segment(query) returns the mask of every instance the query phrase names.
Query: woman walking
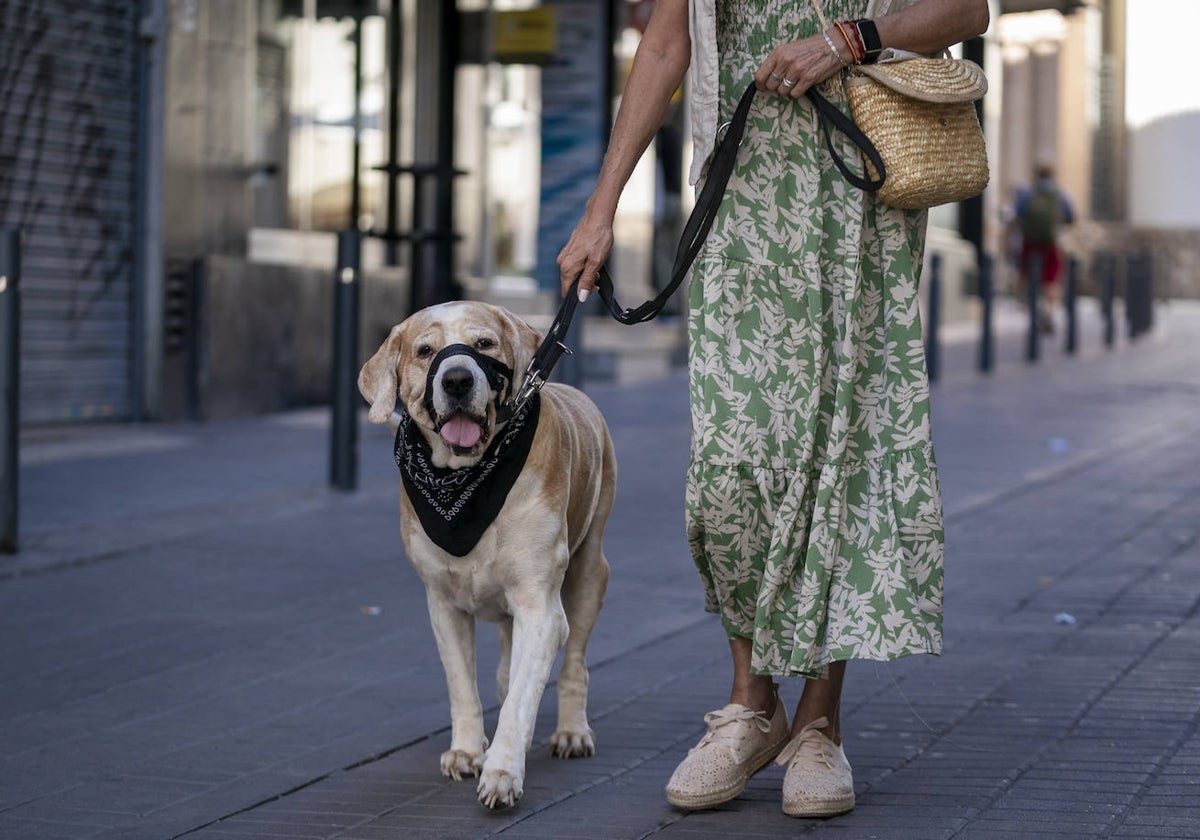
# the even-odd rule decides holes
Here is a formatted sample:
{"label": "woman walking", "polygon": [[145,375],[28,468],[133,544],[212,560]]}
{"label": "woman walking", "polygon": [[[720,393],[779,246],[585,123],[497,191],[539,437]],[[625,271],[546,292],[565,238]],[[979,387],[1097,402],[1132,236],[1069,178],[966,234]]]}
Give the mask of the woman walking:
{"label": "woman walking", "polygon": [[[612,225],[618,198],[690,64],[695,158],[691,182],[699,181],[720,120],[729,115],[752,77],[758,89],[732,176],[710,235],[693,268],[688,325],[692,443],[686,495],[688,539],[710,611],[718,612],[729,640],[733,673],[729,704],[705,716],[708,730],[667,782],[667,800],[680,808],[705,808],[730,800],[773,758],[787,765],[782,805],[790,816],[830,816],[854,807],[852,771],[842,749],[839,707],[847,660],[883,660],[941,650],[943,532],[940,494],[930,436],[928,394],[917,299],[927,214],[891,208],[845,182],[825,148],[816,111],[803,95],[810,88],[890,47],[929,55],[986,30],[987,0],[819,0],[831,25],[822,32],[813,0],[659,0],[634,61],[598,182],[575,231],[558,258],[564,291],[578,278],[585,298],[613,244]],[[805,687],[789,724],[775,677],[803,676]],[[855,147],[839,140],[845,160],[857,159]]]}

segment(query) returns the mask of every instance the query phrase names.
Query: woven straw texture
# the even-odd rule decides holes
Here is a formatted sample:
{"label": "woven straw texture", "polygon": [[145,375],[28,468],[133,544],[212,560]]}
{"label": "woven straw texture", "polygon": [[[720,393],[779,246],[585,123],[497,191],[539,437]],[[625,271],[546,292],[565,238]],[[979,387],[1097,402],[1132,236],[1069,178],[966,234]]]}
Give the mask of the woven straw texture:
{"label": "woven straw texture", "polygon": [[986,76],[980,66],[970,61],[947,58],[918,58],[856,67],[854,72],[864,74],[902,94],[924,101],[939,103],[966,102],[977,100],[985,94],[988,88]]}
{"label": "woven straw texture", "polygon": [[[845,79],[845,88],[853,120],[877,147],[886,169],[886,178],[877,195],[880,201],[900,209],[921,209],[974,197],[983,191],[990,179],[985,140],[972,102],[934,103],[912,99],[863,75]],[[876,169],[867,162],[866,167],[872,177],[878,177]]]}

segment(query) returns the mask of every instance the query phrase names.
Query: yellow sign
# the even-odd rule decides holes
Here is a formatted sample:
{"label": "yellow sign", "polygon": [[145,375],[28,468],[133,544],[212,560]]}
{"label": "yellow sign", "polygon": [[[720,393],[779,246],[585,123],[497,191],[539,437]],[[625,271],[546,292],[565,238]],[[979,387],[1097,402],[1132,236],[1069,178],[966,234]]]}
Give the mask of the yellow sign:
{"label": "yellow sign", "polygon": [[554,57],[557,47],[557,36],[555,10],[551,7],[538,7],[533,9],[497,11],[494,18],[493,45],[492,53],[495,60],[508,63],[547,63]]}

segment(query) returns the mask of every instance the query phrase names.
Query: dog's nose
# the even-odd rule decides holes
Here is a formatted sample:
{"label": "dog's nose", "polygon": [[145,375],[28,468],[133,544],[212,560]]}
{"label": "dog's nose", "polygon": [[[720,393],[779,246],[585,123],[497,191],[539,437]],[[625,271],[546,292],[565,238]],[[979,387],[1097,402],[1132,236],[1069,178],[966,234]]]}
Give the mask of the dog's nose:
{"label": "dog's nose", "polygon": [[455,367],[444,372],[441,379],[442,387],[447,396],[454,398],[462,398],[470,394],[474,384],[474,377],[471,371],[465,367]]}

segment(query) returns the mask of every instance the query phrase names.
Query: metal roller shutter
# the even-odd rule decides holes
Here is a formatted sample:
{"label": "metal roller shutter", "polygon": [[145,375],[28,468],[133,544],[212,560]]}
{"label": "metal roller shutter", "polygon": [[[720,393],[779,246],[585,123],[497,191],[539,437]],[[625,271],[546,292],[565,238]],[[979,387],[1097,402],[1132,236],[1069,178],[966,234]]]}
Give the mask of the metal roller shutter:
{"label": "metal roller shutter", "polygon": [[36,3],[0,0],[0,203],[0,223],[23,230],[21,402],[22,422],[37,423],[103,418],[126,419],[132,412],[133,290],[136,189],[138,80],[137,73],[139,3],[124,0],[40,0]]}

